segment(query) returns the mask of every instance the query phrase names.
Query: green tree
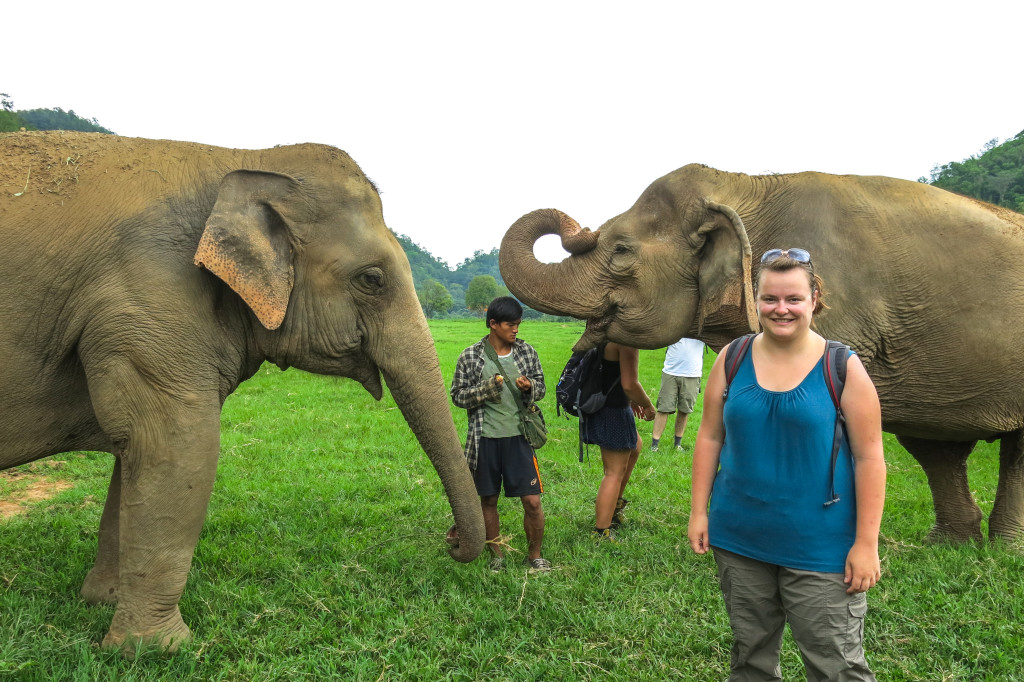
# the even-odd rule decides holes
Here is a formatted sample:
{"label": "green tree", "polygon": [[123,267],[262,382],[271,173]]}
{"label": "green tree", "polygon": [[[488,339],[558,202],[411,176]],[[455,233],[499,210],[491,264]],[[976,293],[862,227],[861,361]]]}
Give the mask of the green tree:
{"label": "green tree", "polygon": [[1024,130],[1013,138],[1000,143],[996,138],[986,143],[978,154],[962,161],[933,166],[930,184],[960,194],[972,197],[1024,213]]}
{"label": "green tree", "polygon": [[433,256],[422,247],[414,242],[406,235],[397,234],[393,233],[402,247],[410,264],[414,285],[418,291],[428,279],[434,279],[449,289],[452,279],[452,272],[446,263],[439,258]]}
{"label": "green tree", "polygon": [[79,116],[72,109],[66,112],[58,107],[51,109],[42,109],[22,110],[17,112],[21,119],[40,130],[61,130],[115,134],[110,130],[105,128],[94,118],[89,119]]}
{"label": "green tree", "polygon": [[447,314],[453,307],[453,301],[452,297],[444,285],[432,278],[428,278],[424,282],[422,286],[417,292],[422,307],[426,316],[429,318]]}
{"label": "green tree", "polygon": [[483,275],[492,275],[500,286],[503,282],[498,264],[499,249],[495,248],[488,252],[477,250],[472,257],[464,260],[452,273],[450,281],[459,283],[466,288],[475,276]]}
{"label": "green tree", "polygon": [[21,128],[32,129],[32,126],[25,121],[14,111],[13,102],[8,94],[4,93],[0,93],[0,132],[12,132],[20,130]]}
{"label": "green tree", "polygon": [[461,284],[455,283],[450,283],[447,288],[453,299],[453,309],[466,309],[465,300],[465,289]]}
{"label": "green tree", "polygon": [[465,296],[466,308],[475,312],[484,313],[494,298],[501,296],[508,295],[508,290],[503,286],[499,285],[494,277],[490,275],[478,275],[472,279],[467,287]]}

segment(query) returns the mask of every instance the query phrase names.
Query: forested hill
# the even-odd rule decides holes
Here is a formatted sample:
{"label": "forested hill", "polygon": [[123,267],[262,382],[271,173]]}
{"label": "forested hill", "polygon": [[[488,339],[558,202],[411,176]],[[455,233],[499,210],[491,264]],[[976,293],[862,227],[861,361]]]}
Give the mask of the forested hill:
{"label": "forested hill", "polygon": [[457,284],[465,288],[476,275],[492,275],[500,285],[502,281],[498,265],[498,249],[495,248],[488,252],[479,250],[453,269],[443,260],[434,256],[421,246],[411,241],[408,236],[396,234],[397,239],[402,246],[409,260],[415,282],[419,283],[428,278],[433,278],[445,284]]}
{"label": "forested hill", "polygon": [[89,119],[79,116],[72,109],[66,112],[60,108],[46,109],[14,110],[14,106],[10,96],[5,93],[0,93],[0,132],[11,132],[21,130],[61,130],[115,134],[111,130],[104,128],[95,118]]}
{"label": "forested hill", "polygon": [[425,311],[430,316],[435,317],[467,315],[478,313],[494,296],[507,294],[498,265],[498,248],[488,251],[478,250],[453,269],[444,261],[436,257],[404,235],[396,234],[397,239],[402,246],[410,263],[414,282]]}
{"label": "forested hill", "polygon": [[944,189],[1024,213],[1024,130],[1001,144],[995,138],[986,144],[980,154],[958,162],[953,162],[933,167],[930,180],[923,178],[919,180]]}

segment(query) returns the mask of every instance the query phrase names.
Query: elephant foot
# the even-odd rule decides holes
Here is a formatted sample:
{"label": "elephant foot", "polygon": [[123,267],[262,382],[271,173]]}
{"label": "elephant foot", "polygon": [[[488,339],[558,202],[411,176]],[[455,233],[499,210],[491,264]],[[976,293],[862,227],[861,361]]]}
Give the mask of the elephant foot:
{"label": "elephant foot", "polygon": [[99,571],[94,567],[85,578],[80,594],[87,603],[94,605],[103,604],[116,604],[118,589],[118,576],[116,572],[112,574]]}
{"label": "elephant foot", "polygon": [[992,541],[1001,540],[1011,545],[1018,547],[1024,547],[1024,527],[1019,519],[1011,519],[993,512],[990,516],[988,532],[989,540]]}
{"label": "elephant foot", "polygon": [[126,659],[134,659],[137,654],[150,650],[168,654],[177,652],[181,645],[191,641],[191,632],[181,618],[180,613],[176,606],[173,615],[164,622],[157,626],[128,628],[119,626],[117,613],[107,634],[102,642],[101,647],[106,650],[119,650]]}
{"label": "elephant foot", "polygon": [[971,543],[980,544],[984,542],[984,537],[981,531],[980,518],[977,522],[960,524],[936,523],[925,537],[925,542],[931,544],[966,544]]}

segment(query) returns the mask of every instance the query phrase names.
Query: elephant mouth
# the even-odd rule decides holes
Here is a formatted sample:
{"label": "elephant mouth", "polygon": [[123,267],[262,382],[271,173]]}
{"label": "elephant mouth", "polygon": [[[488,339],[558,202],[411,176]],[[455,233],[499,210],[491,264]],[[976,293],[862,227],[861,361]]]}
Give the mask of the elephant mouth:
{"label": "elephant mouth", "polygon": [[614,320],[615,312],[614,308],[607,313],[598,317],[592,317],[587,319],[585,332],[572,348],[574,352],[584,351],[594,347],[606,340],[608,330]]}
{"label": "elephant mouth", "polygon": [[381,400],[383,393],[382,381],[379,369],[374,363],[369,362],[365,365],[358,368],[356,375],[351,377],[360,383],[369,394],[376,400]]}

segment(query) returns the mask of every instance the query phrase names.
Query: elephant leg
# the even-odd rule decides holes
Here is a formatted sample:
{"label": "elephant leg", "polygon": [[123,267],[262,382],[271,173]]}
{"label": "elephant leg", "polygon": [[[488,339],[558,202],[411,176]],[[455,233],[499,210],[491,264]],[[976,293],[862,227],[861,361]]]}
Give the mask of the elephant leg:
{"label": "elephant leg", "polygon": [[927,477],[932,494],[936,520],[927,537],[928,541],[966,542],[982,540],[981,525],[982,513],[970,491],[967,473],[967,460],[977,441],[957,442],[928,440],[898,435],[899,442],[920,463]]}
{"label": "elephant leg", "polygon": [[183,439],[165,431],[166,445],[151,443],[145,448],[128,447],[122,456],[122,475],[119,523],[119,570],[117,606],[109,631],[102,643],[105,648],[119,648],[131,657],[137,648],[152,646],[172,652],[192,637],[180,614],[178,603],[184,588],[213,487],[219,443],[217,430],[204,427],[205,437]]}
{"label": "elephant leg", "polygon": [[1024,539],[1024,431],[1019,430],[1012,433],[1005,434],[1000,443],[1000,466],[998,483],[994,506],[989,520],[989,540],[1000,538],[1011,541]]}
{"label": "elephant leg", "polygon": [[137,649],[152,647],[173,652],[192,636],[180,613],[179,604],[212,491],[219,449],[219,399],[215,389],[201,394],[177,387],[169,380],[156,385],[136,370],[135,363],[115,361],[105,363],[90,381],[90,393],[98,420],[110,437],[120,462],[120,490],[117,520],[118,571],[117,606],[102,647],[118,649],[131,658]]}
{"label": "elephant leg", "polygon": [[85,579],[81,591],[81,596],[90,604],[109,603],[116,603],[119,575],[119,522],[121,487],[121,458],[116,458],[100,523],[97,557],[93,567]]}

